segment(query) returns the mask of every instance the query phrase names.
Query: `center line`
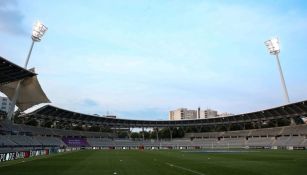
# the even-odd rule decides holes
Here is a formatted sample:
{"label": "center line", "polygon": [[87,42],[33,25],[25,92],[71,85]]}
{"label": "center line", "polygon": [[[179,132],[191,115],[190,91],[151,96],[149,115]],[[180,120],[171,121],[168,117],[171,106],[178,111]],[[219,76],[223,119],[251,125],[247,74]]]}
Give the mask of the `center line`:
{"label": "center line", "polygon": [[180,169],[191,172],[195,174],[202,175],[206,175],[202,173],[197,171],[193,170],[183,167],[179,166],[166,162],[165,164],[169,165],[170,167],[174,167]]}

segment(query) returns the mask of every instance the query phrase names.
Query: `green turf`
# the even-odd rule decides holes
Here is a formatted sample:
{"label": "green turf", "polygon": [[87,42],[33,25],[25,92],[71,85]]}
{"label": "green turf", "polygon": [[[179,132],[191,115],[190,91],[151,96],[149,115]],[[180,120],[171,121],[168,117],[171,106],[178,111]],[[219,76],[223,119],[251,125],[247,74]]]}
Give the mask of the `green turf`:
{"label": "green turf", "polygon": [[116,172],[117,175],[199,175],[203,174],[208,175],[216,175],[220,174],[235,175],[258,175],[265,174],[270,175],[274,174],[279,175],[307,175],[307,151],[262,151],[243,153],[191,153],[179,151],[161,151],[117,150],[93,151],[87,150],[57,155],[53,156],[28,159],[15,161],[0,163],[0,175],[95,175],[112,175]]}

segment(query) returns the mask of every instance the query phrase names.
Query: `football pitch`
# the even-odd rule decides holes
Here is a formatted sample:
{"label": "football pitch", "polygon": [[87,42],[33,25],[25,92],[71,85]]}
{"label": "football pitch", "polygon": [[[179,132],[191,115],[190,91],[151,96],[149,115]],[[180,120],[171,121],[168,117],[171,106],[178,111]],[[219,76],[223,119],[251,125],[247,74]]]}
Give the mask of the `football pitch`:
{"label": "football pitch", "polygon": [[58,154],[5,162],[0,163],[0,175],[242,175],[270,175],[274,174],[281,175],[307,175],[307,151],[256,150],[221,152],[192,151],[170,150],[147,150],[143,151],[139,150],[82,150],[75,152]]}

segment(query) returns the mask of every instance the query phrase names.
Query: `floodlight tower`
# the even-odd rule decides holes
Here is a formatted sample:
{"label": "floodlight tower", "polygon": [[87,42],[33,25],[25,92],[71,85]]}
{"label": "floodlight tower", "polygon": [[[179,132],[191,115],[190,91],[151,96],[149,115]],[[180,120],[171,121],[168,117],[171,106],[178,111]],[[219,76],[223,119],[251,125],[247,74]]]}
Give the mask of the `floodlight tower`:
{"label": "floodlight tower", "polygon": [[[32,51],[33,47],[35,42],[39,42],[45,33],[48,29],[48,28],[39,21],[38,21],[34,24],[31,37],[32,41],[30,49],[28,54],[26,60],[24,67],[26,70],[28,65],[28,64]],[[11,120],[13,119],[13,116],[15,108],[16,102],[19,96],[20,84],[22,80],[18,81],[14,94],[10,108],[8,114],[8,119]]]}
{"label": "floodlight tower", "polygon": [[290,99],[289,98],[287,89],[285,81],[282,70],[281,65],[279,59],[280,48],[279,43],[279,39],[277,38],[273,38],[265,42],[266,47],[267,45],[268,50],[271,55],[275,55],[276,57],[278,67],[280,75],[281,83],[284,91],[284,95],[285,97],[286,103],[290,103]]}

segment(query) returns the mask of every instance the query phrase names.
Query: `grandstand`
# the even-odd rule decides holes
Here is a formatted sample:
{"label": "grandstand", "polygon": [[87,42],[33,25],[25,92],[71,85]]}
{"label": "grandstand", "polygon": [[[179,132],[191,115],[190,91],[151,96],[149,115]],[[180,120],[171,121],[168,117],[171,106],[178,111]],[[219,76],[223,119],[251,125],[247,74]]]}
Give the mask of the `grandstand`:
{"label": "grandstand", "polygon": [[45,149],[55,147],[59,148],[68,147],[79,147],[101,149],[106,149],[110,148],[119,149],[138,149],[141,145],[146,149],[163,149],[167,148],[176,149],[222,148],[275,148],[290,148],[305,149],[307,146],[307,124],[272,128],[245,130],[242,132],[234,131],[220,132],[186,133],[185,137],[181,139],[174,139],[147,140],[119,139],[115,134],[109,133],[103,133],[80,131],[54,129],[29,126],[21,124],[12,124],[5,122],[0,122],[0,132],[5,135],[1,135],[0,152],[7,151],[9,147],[12,150],[18,150],[22,147],[26,149],[30,149],[40,147]]}

